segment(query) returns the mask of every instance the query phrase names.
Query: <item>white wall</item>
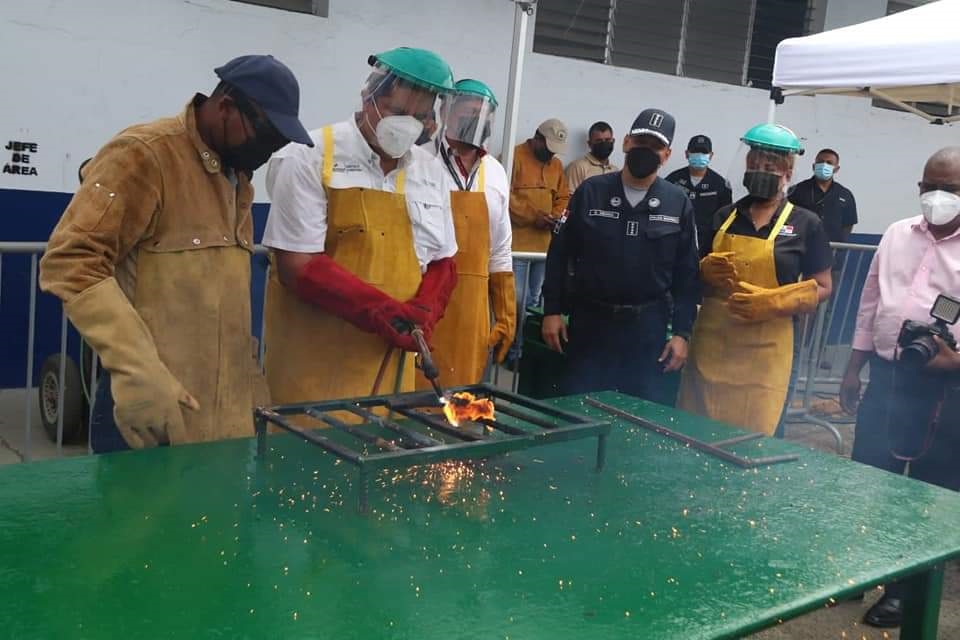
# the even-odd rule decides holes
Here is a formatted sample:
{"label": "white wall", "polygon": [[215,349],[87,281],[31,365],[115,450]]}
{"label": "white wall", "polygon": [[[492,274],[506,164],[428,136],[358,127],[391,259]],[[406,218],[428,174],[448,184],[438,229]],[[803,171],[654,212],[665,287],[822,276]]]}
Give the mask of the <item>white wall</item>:
{"label": "white wall", "polygon": [[[208,92],[217,84],[213,69],[238,54],[271,53],[294,69],[301,85],[301,116],[308,128],[347,118],[359,105],[359,91],[368,71],[367,56],[403,44],[434,49],[448,60],[460,77],[478,76],[487,80],[501,96],[506,93],[514,7],[505,0],[331,0],[329,19],[224,0],[31,0],[23,2],[0,2],[0,75],[5,86],[0,105],[0,148],[12,139],[28,139],[41,145],[36,160],[40,175],[35,178],[0,174],[0,188],[73,191],[78,165],[114,133],[129,124],[179,112],[196,90]],[[8,151],[0,149],[0,164],[9,160]],[[266,196],[261,188],[258,200]]]}
{"label": "white wall", "polygon": [[[35,159],[39,177],[0,175],[0,188],[70,191],[75,187],[77,166],[113,133],[128,124],[178,112],[194,90],[209,90],[217,81],[211,69],[237,54],[269,51],[292,67],[301,81],[304,120],[309,127],[344,118],[355,110],[368,54],[400,45],[418,45],[436,50],[450,61],[457,76],[484,79],[505,102],[513,19],[513,4],[507,0],[330,0],[330,18],[320,18],[220,0],[33,0],[0,5],[0,74],[6,87],[0,105],[0,148],[12,139],[27,139],[41,145]],[[609,120],[619,138],[641,109],[654,105],[672,112],[678,120],[676,152],[668,169],[681,166],[685,140],[697,133],[707,133],[715,140],[715,168],[727,173],[741,134],[767,116],[767,91],[662,75],[531,53],[524,71],[519,135],[522,140],[546,117],[559,117],[569,124],[576,143],[597,119]],[[778,109],[778,120],[799,132],[811,154],[800,159],[797,179],[807,178],[815,149],[830,145],[841,152],[840,180],[854,191],[862,212],[858,232],[879,233],[893,220],[916,213],[916,187],[925,159],[940,146],[960,143],[957,128],[929,125],[910,115],[871,107],[868,99],[828,97],[794,97]],[[826,28],[882,15],[885,0],[832,0],[825,17]],[[0,149],[0,165],[9,153]],[[740,167],[731,172],[737,183]],[[579,147],[567,160],[586,150]]]}

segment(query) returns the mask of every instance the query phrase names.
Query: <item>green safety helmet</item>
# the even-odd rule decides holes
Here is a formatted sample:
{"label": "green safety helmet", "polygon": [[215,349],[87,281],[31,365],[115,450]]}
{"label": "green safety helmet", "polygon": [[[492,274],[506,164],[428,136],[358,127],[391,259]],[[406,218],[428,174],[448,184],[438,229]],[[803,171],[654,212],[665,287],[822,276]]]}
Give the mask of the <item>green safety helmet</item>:
{"label": "green safety helmet", "polygon": [[440,94],[448,94],[454,90],[452,69],[438,54],[428,50],[416,48],[401,47],[377,54],[371,55],[368,60],[369,65],[384,69],[409,82]]}
{"label": "green safety helmet", "polygon": [[802,155],[804,151],[799,138],[794,132],[782,125],[771,123],[767,123],[754,126],[748,130],[740,140],[753,148],[797,154]]}
{"label": "green safety helmet", "polygon": [[472,79],[463,79],[456,82],[454,86],[455,92],[459,94],[472,95],[478,96],[487,99],[494,108],[498,107],[497,99],[491,89],[485,83]]}

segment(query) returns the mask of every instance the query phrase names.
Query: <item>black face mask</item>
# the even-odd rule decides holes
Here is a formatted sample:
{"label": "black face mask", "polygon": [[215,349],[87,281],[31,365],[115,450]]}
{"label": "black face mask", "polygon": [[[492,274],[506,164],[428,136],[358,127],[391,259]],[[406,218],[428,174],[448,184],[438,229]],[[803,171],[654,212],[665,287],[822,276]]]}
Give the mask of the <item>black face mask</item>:
{"label": "black face mask", "polygon": [[[273,153],[284,145],[286,141],[268,122],[262,119],[245,97],[236,92],[231,94],[238,110],[252,124],[255,134],[253,138],[248,138],[243,143],[218,150],[224,165],[238,171],[252,173],[258,168],[267,162]],[[226,120],[223,124],[223,140],[226,141]]]}
{"label": "black face mask", "polygon": [[612,153],[614,146],[614,141],[605,141],[591,145],[590,146],[591,154],[597,159],[602,161],[607,159]]}
{"label": "black face mask", "polygon": [[746,171],[743,180],[743,185],[752,197],[764,200],[770,200],[778,196],[780,192],[780,184],[781,176],[771,173],[760,171]]}
{"label": "black face mask", "polygon": [[642,179],[647,177],[654,173],[659,168],[661,161],[659,154],[649,147],[635,147],[626,152],[626,165],[631,175],[638,179]]}
{"label": "black face mask", "polygon": [[541,146],[534,149],[533,153],[536,158],[541,162],[545,164],[550,162],[554,155],[554,153],[550,151],[545,146]]}
{"label": "black face mask", "polygon": [[276,148],[274,144],[266,144],[255,138],[250,139],[239,145],[225,148],[219,152],[224,165],[238,171],[252,173],[268,161]]}

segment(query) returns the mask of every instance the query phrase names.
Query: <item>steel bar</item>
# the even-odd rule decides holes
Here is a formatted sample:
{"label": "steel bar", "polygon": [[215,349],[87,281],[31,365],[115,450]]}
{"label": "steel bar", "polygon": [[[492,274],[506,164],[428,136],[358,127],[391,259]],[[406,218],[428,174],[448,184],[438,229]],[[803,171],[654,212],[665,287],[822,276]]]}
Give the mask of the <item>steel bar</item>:
{"label": "steel bar", "polygon": [[396,444],[387,440],[346,423],[315,409],[306,409],[305,413],[310,416],[325,423],[335,429],[348,434],[368,444],[371,444],[379,448],[394,451],[401,449]]}
{"label": "steel bar", "polygon": [[[710,454],[720,459],[743,468],[750,468],[765,464],[772,464],[776,462],[784,462],[798,459],[797,455],[787,455],[755,460],[738,456],[715,446],[680,433],[592,398],[586,397],[585,402],[594,407],[621,418],[631,423],[683,443],[691,447]],[[771,460],[774,462],[761,462],[761,460]]]}
{"label": "steel bar", "polygon": [[[588,418],[559,409],[551,405],[534,400],[521,395],[487,385],[487,384],[466,388],[465,390],[486,392],[495,398],[507,400],[512,403],[538,412],[543,414],[562,419],[566,422],[574,424],[591,422]],[[454,389],[451,391],[457,391],[461,389]]]}
{"label": "steel bar", "polygon": [[478,436],[450,425],[443,419],[433,415],[399,407],[396,411],[408,418],[418,421],[433,429],[447,434],[464,441],[476,441],[485,439],[481,436]]}
{"label": "steel bar", "polygon": [[750,433],[709,443],[715,447],[725,447],[731,445],[764,437],[762,433]]}
{"label": "steel bar", "polygon": [[271,423],[282,428],[303,439],[319,446],[329,452],[359,466],[363,463],[361,455],[354,451],[319,434],[302,429],[290,423],[277,413],[266,409],[257,409],[254,415],[261,416]]}
{"label": "steel bar", "polygon": [[598,472],[602,471],[605,465],[608,433],[600,433],[598,437],[597,458],[596,463],[596,471]]}
{"label": "steel bar", "polygon": [[525,421],[547,430],[557,429],[557,425],[544,419],[521,410],[505,402],[502,402],[496,405],[496,410],[503,414]]}
{"label": "steel bar", "polygon": [[361,417],[368,421],[373,423],[382,428],[395,432],[413,442],[418,447],[426,447],[443,445],[445,443],[420,433],[414,430],[406,428],[388,419],[383,418],[359,406],[351,404],[344,404],[343,409]]}
{"label": "steel bar", "polygon": [[525,436],[544,432],[540,430],[536,431],[529,431],[491,419],[486,418],[482,418],[474,422],[477,422],[486,426],[503,432],[512,435],[521,436]]}

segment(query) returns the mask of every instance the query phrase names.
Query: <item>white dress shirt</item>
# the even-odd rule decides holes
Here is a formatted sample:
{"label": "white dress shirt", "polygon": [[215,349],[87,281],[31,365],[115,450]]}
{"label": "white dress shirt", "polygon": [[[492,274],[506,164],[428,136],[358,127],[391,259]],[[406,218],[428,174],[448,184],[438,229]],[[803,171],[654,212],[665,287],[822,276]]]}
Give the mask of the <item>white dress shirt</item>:
{"label": "white dress shirt", "polygon": [[[460,190],[460,184],[469,184],[471,192],[479,192],[480,186],[477,174],[482,163],[484,170],[484,193],[488,210],[491,255],[489,261],[489,273],[512,272],[512,229],[509,214],[509,202],[510,190],[506,173],[502,165],[496,158],[489,154],[483,156],[480,163],[475,164],[469,176],[464,176],[454,159],[447,141],[441,143],[451,162],[446,167],[451,191]],[[452,175],[453,171],[457,171],[457,178]]]}
{"label": "white dress shirt", "polygon": [[[355,121],[351,119],[333,125],[334,150],[331,187],[339,189],[358,187],[396,193],[396,179],[401,170],[405,171],[404,193],[412,229],[415,251],[422,270],[431,262],[456,255],[457,248],[450,206],[449,189],[445,168],[438,158],[416,146],[401,158],[396,169],[385,175],[380,165],[380,159],[362,136]],[[311,131],[314,147],[291,143],[275,153],[267,165],[266,188],[272,202],[262,243],[270,248],[299,253],[320,253],[324,251],[327,228],[327,198],[322,182],[324,155],[323,129]]]}

